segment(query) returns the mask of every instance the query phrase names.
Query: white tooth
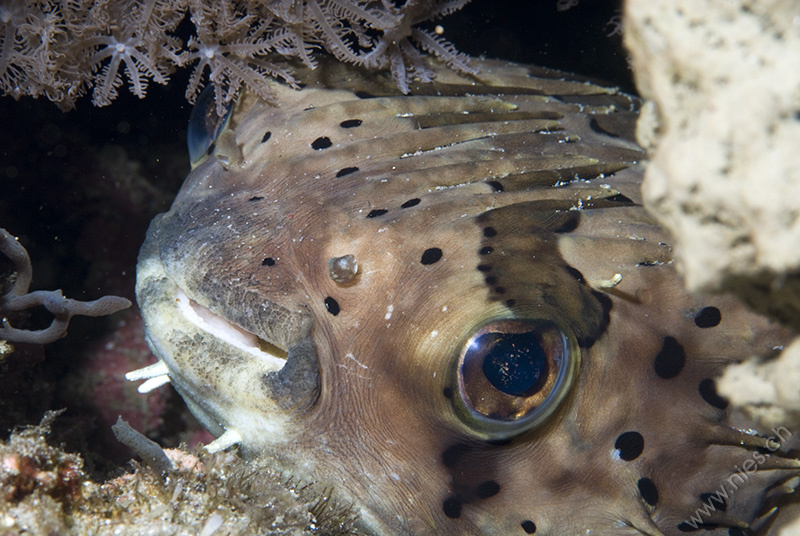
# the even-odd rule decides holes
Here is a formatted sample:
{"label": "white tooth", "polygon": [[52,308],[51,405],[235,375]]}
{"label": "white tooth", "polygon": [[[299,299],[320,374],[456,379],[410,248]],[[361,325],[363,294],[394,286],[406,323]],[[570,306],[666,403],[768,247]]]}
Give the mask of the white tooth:
{"label": "white tooth", "polygon": [[235,444],[240,443],[242,439],[239,433],[232,429],[228,429],[219,437],[204,447],[210,453],[218,452],[226,449]]}
{"label": "white tooth", "polygon": [[147,380],[139,386],[137,390],[142,394],[147,393],[165,384],[170,382],[169,376],[165,374],[158,376],[154,377]]}
{"label": "white tooth", "polygon": [[169,369],[164,361],[159,360],[159,361],[151,365],[127,373],[125,376],[126,380],[132,381],[145,380],[169,374]]}

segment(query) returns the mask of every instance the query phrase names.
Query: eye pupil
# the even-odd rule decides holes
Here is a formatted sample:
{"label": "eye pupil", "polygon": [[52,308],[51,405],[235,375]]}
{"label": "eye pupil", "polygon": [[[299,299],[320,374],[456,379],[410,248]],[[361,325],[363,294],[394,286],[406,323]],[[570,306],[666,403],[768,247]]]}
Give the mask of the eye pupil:
{"label": "eye pupil", "polygon": [[452,381],[452,401],[456,414],[471,432],[484,439],[500,440],[518,436],[543,422],[558,408],[573,382],[580,358],[580,351],[572,334],[548,319],[527,318],[495,319],[474,329],[471,336],[463,343],[454,367]]}
{"label": "eye pupil", "polygon": [[528,396],[542,388],[548,373],[547,356],[539,343],[535,334],[531,332],[513,334],[506,334],[488,333],[478,338],[476,342],[479,346],[490,347],[483,360],[482,369],[484,374],[493,387],[506,394],[514,396]]}

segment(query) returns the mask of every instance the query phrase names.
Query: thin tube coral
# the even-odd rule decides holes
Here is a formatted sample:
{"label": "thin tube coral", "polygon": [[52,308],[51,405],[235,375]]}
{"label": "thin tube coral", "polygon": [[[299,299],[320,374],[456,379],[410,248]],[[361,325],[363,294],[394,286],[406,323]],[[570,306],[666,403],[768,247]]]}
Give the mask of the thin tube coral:
{"label": "thin tube coral", "polygon": [[[4,229],[0,228],[0,251],[11,260],[15,267],[16,277],[10,290],[0,297],[0,339],[13,342],[45,344],[55,341],[65,336],[70,319],[74,316],[103,316],[115,313],[130,306],[131,302],[124,298],[116,296],[105,296],[97,300],[86,302],[65,298],[61,290],[29,292],[32,275],[32,267],[29,255],[19,241]],[[54,317],[49,327],[41,330],[29,330],[13,328],[5,316],[10,313],[25,310],[37,306],[44,306]]]}

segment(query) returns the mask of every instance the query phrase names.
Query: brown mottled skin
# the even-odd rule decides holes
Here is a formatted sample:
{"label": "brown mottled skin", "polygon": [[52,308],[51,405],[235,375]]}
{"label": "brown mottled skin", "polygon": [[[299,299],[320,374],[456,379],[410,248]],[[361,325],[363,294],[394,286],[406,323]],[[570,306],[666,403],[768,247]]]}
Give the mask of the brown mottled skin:
{"label": "brown mottled skin", "polygon": [[[672,264],[668,239],[638,204],[643,153],[632,141],[636,100],[611,90],[546,70],[486,61],[478,77],[462,78],[439,66],[437,84],[412,88],[412,96],[402,96],[385,78],[323,65],[300,92],[277,86],[274,106],[246,96],[204,159],[196,163],[170,211],[154,219],[141,253],[137,290],[151,347],[169,368],[170,381],[214,434],[235,430],[245,457],[270,457],[276,467],[298,477],[321,482],[360,511],[364,532],[385,535],[636,535],[675,535],[702,504],[701,494],[715,492],[752,457],[758,467],[695,534],[746,534],[769,521],[762,515],[785,489],[777,485],[798,474],[798,461],[781,453],[762,455],[778,445],[736,430],[752,427],[715,395],[712,378],[728,363],[771,351],[784,334],[728,298],[686,295]],[[510,326],[508,318],[562,335],[562,362],[549,361],[549,375],[561,365],[574,368],[574,378],[538,423],[514,427],[513,410],[534,388],[510,401],[475,370],[481,397],[496,410],[490,417],[476,420],[460,397],[458,358],[467,340],[483,325]],[[207,310],[267,343],[289,351],[282,370],[187,322],[176,304],[190,298],[196,311]],[[353,281],[333,281],[328,262],[352,254],[359,266]]]}

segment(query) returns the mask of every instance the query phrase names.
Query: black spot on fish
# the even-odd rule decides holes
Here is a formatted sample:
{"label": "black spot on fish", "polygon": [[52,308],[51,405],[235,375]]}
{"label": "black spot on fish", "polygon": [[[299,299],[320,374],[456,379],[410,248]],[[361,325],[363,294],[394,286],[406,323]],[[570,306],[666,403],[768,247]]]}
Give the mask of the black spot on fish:
{"label": "black spot on fish", "polygon": [[268,131],[262,136],[261,143],[264,143],[270,139],[271,135],[271,131]]}
{"label": "black spot on fish", "polygon": [[709,328],[717,326],[721,321],[721,311],[716,307],[710,306],[704,308],[698,312],[694,318],[695,325],[700,328]]}
{"label": "black spot on fish", "polygon": [[727,502],[725,498],[720,496],[717,492],[712,493],[708,492],[700,494],[700,499],[702,502],[714,507],[716,509],[723,512],[727,511]]}
{"label": "black spot on fish", "polygon": [[449,387],[445,387],[442,393],[444,397],[448,399],[452,399],[453,395],[453,390]]}
{"label": "black spot on fish", "polygon": [[637,486],[644,501],[651,506],[657,506],[659,495],[657,487],[651,479],[644,477],[638,480]]}
{"label": "black spot on fish", "polygon": [[580,283],[584,283],[585,281],[584,277],[580,271],[571,266],[566,265],[568,266],[565,266],[565,270]]}
{"label": "black spot on fish", "polygon": [[720,396],[717,392],[715,383],[713,379],[707,378],[702,380],[699,384],[698,390],[704,401],[716,408],[724,410],[728,407],[729,401]]}
{"label": "black spot on fish", "polygon": [[666,336],[661,349],[654,360],[654,368],[657,375],[663,379],[670,379],[675,377],[682,371],[686,361],[686,355],[683,347],[674,337]]}
{"label": "black spot on fish", "polygon": [[262,266],[274,266],[276,263],[275,259],[271,257],[266,257],[266,258],[262,260]]}
{"label": "black spot on fish", "polygon": [[566,214],[563,222],[559,226],[552,231],[558,233],[568,233],[574,231],[578,227],[580,216],[577,211],[571,211]]}
{"label": "black spot on fish", "polygon": [[340,310],[340,307],[337,301],[333,298],[329,296],[325,298],[324,303],[326,308],[329,313],[335,316],[339,314]]}
{"label": "black spot on fish", "polygon": [[492,267],[489,265],[482,264],[477,266],[477,270],[483,272],[487,272],[491,271]]}
{"label": "black spot on fish", "polygon": [[449,447],[443,452],[442,457],[442,462],[444,466],[450,468],[454,467],[463,456],[466,452],[467,448],[464,444],[459,443]]}
{"label": "black spot on fish", "polygon": [[215,144],[213,141],[209,146],[206,151],[206,155],[212,155],[214,152],[215,148]]}
{"label": "black spot on fish", "polygon": [[489,238],[493,237],[497,235],[497,230],[493,227],[486,227],[483,229],[483,233],[484,237]]}
{"label": "black spot on fish", "polygon": [[605,331],[610,323],[610,312],[613,306],[611,298],[602,292],[593,290],[592,295],[600,304],[603,310],[603,319],[597,330],[593,333],[587,334],[586,336],[578,337],[578,344],[582,347],[590,348]]}
{"label": "black spot on fish", "polygon": [[337,178],[345,176],[356,172],[359,171],[359,167],[347,167],[338,171],[336,175]]}
{"label": "black spot on fish", "polygon": [[631,199],[626,196],[622,194],[618,194],[616,195],[605,198],[604,200],[627,205],[636,205]]}
{"label": "black spot on fish", "polygon": [[362,125],[362,120],[358,119],[350,119],[341,122],[340,125],[341,128],[347,128],[345,129],[354,128]]}
{"label": "black spot on fish", "polygon": [[328,148],[333,145],[330,139],[325,136],[323,136],[316,139],[311,143],[311,147],[315,150],[320,150]]}
{"label": "black spot on fish", "polygon": [[503,186],[500,182],[492,180],[486,181],[491,188],[492,188],[494,192],[501,192],[505,191]]}
{"label": "black spot on fish", "polygon": [[251,202],[260,201],[264,199],[264,197],[258,196],[254,196],[250,198],[247,200]]}
{"label": "black spot on fish", "polygon": [[495,293],[500,294],[504,294],[506,291],[505,287],[499,286],[498,286],[493,289]]}
{"label": "black spot on fish", "polygon": [[528,534],[534,534],[536,531],[536,524],[529,520],[523,520],[520,525],[527,535]]}
{"label": "black spot on fish", "polygon": [[496,284],[497,282],[497,277],[493,276],[487,276],[484,280],[487,285],[492,286]]}
{"label": "black spot on fish", "polygon": [[617,138],[620,137],[616,134],[603,128],[599,123],[595,117],[592,117],[589,124],[590,128],[595,132],[606,135],[613,138]]}
{"label": "black spot on fish", "polygon": [[366,218],[373,218],[381,216],[387,213],[389,211],[386,209],[373,209],[375,210],[371,210],[367,215]]}
{"label": "black spot on fish", "polygon": [[481,483],[478,487],[476,491],[478,498],[483,499],[489,498],[498,494],[500,490],[500,486],[495,480],[489,480]]}
{"label": "black spot on fish", "polygon": [[508,308],[511,308],[515,306],[516,302],[516,300],[514,299],[507,299],[505,303]]}
{"label": "black spot on fish", "polygon": [[479,255],[487,255],[491,254],[494,250],[494,248],[490,246],[485,246],[478,251]]}
{"label": "black spot on fish", "polygon": [[418,198],[414,198],[407,201],[401,205],[401,208],[405,209],[406,208],[410,208],[419,204],[420,203],[420,199]]}
{"label": "black spot on fish", "polygon": [[375,95],[372,94],[366,91],[360,90],[355,92],[355,95],[360,99],[366,99],[375,98]]}
{"label": "black spot on fish", "polygon": [[442,507],[444,512],[447,517],[454,519],[460,517],[463,504],[462,500],[457,497],[452,496],[445,500]]}
{"label": "black spot on fish", "polygon": [[676,526],[678,530],[685,533],[692,532],[697,532],[703,530],[713,530],[719,527],[717,524],[705,523],[696,523],[690,524],[686,522],[683,522]]}
{"label": "black spot on fish", "polygon": [[439,248],[429,248],[424,251],[422,255],[420,260],[421,264],[425,265],[429,265],[438,262],[442,257],[442,250]]}
{"label": "black spot on fish", "polygon": [[644,440],[641,434],[635,431],[629,431],[621,434],[617,439],[614,446],[620,453],[620,458],[625,461],[631,461],[637,458],[643,452],[644,446]]}

